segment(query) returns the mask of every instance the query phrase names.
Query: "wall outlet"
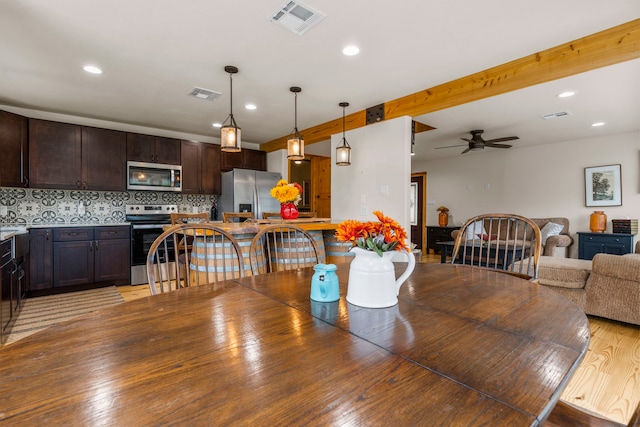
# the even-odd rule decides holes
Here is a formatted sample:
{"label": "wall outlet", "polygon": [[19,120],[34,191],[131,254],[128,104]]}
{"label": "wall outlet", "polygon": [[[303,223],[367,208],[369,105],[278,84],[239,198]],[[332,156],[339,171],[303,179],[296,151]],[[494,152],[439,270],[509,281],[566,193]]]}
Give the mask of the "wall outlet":
{"label": "wall outlet", "polygon": [[192,209],[192,213],[199,213],[198,208],[197,206],[193,206]]}
{"label": "wall outlet", "polygon": [[84,215],[85,213],[85,207],[83,202],[81,200],[78,205],[78,214],[80,215]]}
{"label": "wall outlet", "polygon": [[4,216],[3,217],[8,215],[8,210],[7,206],[3,205],[0,205],[0,216]]}

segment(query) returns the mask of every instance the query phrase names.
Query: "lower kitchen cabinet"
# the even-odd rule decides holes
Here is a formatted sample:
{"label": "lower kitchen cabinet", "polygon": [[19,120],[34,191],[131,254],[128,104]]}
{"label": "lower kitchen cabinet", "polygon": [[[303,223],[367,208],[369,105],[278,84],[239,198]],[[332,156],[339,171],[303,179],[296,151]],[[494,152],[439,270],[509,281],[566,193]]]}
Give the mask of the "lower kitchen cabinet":
{"label": "lower kitchen cabinet", "polygon": [[29,290],[33,290],[37,291],[53,288],[53,247],[52,230],[47,228],[35,228],[30,230],[29,276]]}
{"label": "lower kitchen cabinet", "polygon": [[67,227],[48,229],[33,229],[31,243],[31,290],[40,290],[106,282],[112,282],[117,285],[130,283],[130,226],[99,226],[97,227]]}

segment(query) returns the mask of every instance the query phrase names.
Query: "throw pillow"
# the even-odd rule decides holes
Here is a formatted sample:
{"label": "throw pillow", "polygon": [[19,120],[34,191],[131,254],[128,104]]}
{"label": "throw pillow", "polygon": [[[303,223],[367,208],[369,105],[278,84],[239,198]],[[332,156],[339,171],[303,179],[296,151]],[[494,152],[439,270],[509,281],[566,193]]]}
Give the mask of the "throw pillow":
{"label": "throw pillow", "polygon": [[545,225],[541,230],[541,233],[542,245],[545,245],[547,240],[549,236],[555,235],[559,235],[562,230],[564,227],[563,225],[550,222],[546,224]]}
{"label": "throw pillow", "polygon": [[484,227],[482,219],[477,221],[469,225],[466,230],[466,239],[471,239],[478,238],[478,235],[482,235],[487,234],[487,233]]}

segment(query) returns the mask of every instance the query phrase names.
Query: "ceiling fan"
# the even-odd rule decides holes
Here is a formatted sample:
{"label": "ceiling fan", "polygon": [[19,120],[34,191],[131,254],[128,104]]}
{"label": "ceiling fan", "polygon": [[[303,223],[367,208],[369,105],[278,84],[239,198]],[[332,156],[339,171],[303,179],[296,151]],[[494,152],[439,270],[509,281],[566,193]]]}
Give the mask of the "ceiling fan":
{"label": "ceiling fan", "polygon": [[[482,137],[483,130],[471,130],[471,138],[460,138],[463,140],[468,142],[468,148],[464,150],[461,154],[467,153],[469,151],[481,150],[486,147],[499,148],[510,148],[512,145],[504,144],[499,143],[519,139],[519,137],[515,136],[505,137],[488,140],[484,140]],[[449,146],[441,147],[436,147],[436,149],[459,147],[465,146],[460,144],[458,145]]]}

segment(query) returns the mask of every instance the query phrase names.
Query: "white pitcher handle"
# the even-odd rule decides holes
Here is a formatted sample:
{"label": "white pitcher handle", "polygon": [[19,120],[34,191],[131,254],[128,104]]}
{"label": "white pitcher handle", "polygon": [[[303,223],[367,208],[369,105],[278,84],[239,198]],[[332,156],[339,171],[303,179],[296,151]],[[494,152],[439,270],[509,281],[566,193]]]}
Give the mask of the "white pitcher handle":
{"label": "white pitcher handle", "polygon": [[414,254],[406,250],[403,251],[408,261],[408,265],[406,269],[400,277],[396,281],[396,296],[398,295],[401,286],[411,274],[415,267],[415,258]]}

